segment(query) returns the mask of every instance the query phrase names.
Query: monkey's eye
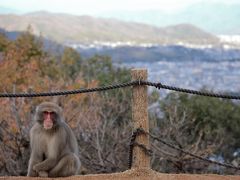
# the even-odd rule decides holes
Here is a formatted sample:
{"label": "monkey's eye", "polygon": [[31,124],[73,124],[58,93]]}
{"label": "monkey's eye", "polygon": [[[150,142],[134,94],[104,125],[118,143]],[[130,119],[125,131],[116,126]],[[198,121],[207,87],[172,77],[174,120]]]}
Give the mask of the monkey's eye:
{"label": "monkey's eye", "polygon": [[56,114],[55,112],[51,112],[45,111],[43,112],[44,118],[44,119],[49,118],[54,119]]}

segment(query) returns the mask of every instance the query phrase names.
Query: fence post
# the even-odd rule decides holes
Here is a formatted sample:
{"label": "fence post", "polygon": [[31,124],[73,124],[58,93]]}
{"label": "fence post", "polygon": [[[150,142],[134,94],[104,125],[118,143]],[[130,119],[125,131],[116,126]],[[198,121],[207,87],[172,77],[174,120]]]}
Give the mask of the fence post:
{"label": "fence post", "polygon": [[[132,110],[133,128],[136,129],[141,127],[144,131],[149,132],[148,110],[148,104],[147,87],[146,85],[143,85],[139,86],[135,86],[133,87],[132,96]],[[133,149],[132,169],[133,168],[150,168],[150,158],[140,147],[136,146]],[[147,80],[147,70],[145,69],[133,69],[131,72],[132,79],[133,81],[138,80]],[[136,142],[145,145],[148,149],[149,147],[149,138],[146,134],[142,134],[138,136],[137,135]]]}

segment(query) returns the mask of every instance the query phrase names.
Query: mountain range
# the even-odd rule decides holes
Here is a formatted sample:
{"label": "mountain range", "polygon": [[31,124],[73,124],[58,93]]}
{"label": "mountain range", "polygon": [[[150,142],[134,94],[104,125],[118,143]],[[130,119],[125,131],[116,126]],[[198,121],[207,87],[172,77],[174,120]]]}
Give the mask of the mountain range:
{"label": "mountain range", "polygon": [[[235,1],[207,1],[197,1],[188,3],[192,5],[183,6],[183,8],[170,11],[163,11],[164,8],[147,9],[139,10],[134,9],[130,10],[115,10],[109,11],[105,10],[98,13],[89,13],[84,15],[88,15],[103,18],[112,18],[128,22],[137,22],[151,25],[159,27],[163,27],[171,25],[180,24],[184,24],[188,23],[198,27],[208,32],[219,35],[225,34],[226,35],[233,35],[240,34],[240,23],[239,19],[240,15],[240,2]],[[12,8],[0,6],[0,14],[21,14],[31,12],[31,11],[18,8]],[[83,15],[80,10],[77,15]],[[71,13],[71,11],[65,11],[65,13]],[[51,6],[51,4],[48,5]]]}
{"label": "mountain range", "polygon": [[97,16],[102,17],[107,17],[115,18],[131,22],[140,22],[161,27],[170,25],[175,24],[189,23],[198,27],[208,32],[215,34],[240,34],[240,23],[239,19],[240,15],[240,3],[230,4],[232,3],[223,3],[215,1],[215,2],[210,1],[208,2],[203,2],[195,3],[187,7],[180,11],[171,12],[171,13],[158,10],[153,10],[131,11],[120,11],[106,12]]}
{"label": "mountain range", "polygon": [[139,23],[128,22],[107,18],[96,18],[89,16],[78,16],[66,14],[59,14],[42,11],[41,12],[37,12],[20,15],[8,14],[0,15],[0,27],[8,31],[25,31],[29,25],[32,27],[34,35],[41,35],[46,38],[62,43],[81,43],[90,44],[96,42],[124,42],[145,43],[168,44],[184,43],[201,44],[215,44],[219,43],[219,39],[212,34],[204,31],[197,27],[190,24],[180,24],[172,26],[162,27],[153,26]]}

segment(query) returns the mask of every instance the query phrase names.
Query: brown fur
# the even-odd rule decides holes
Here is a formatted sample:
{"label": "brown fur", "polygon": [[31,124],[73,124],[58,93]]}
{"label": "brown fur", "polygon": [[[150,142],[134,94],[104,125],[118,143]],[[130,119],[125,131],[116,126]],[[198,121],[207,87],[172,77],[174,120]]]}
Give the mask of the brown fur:
{"label": "brown fur", "polygon": [[[43,102],[37,107],[34,119],[36,121],[30,132],[31,156],[29,161],[28,172],[27,176],[53,177],[62,177],[74,175],[78,173],[80,166],[80,161],[78,157],[78,147],[76,139],[71,129],[65,122],[62,115],[62,110],[57,104],[49,102]],[[47,130],[43,126],[43,111],[54,112],[56,115],[54,120],[54,124],[52,128]]]}

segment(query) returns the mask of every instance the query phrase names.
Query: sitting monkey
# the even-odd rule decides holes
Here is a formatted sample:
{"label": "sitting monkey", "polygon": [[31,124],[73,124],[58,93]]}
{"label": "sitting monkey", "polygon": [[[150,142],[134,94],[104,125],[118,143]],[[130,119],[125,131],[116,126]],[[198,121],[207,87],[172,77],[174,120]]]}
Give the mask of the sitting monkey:
{"label": "sitting monkey", "polygon": [[31,154],[28,167],[28,172],[27,176],[53,177],[64,177],[74,175],[78,173],[81,164],[78,156],[79,154],[77,141],[71,129],[65,122],[62,115],[62,110],[57,104],[50,102],[43,102],[36,108],[36,112],[34,118],[35,122],[34,126],[30,129],[30,136]]}

